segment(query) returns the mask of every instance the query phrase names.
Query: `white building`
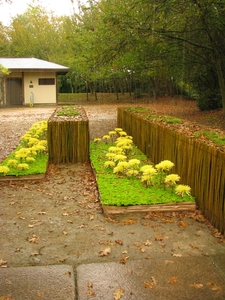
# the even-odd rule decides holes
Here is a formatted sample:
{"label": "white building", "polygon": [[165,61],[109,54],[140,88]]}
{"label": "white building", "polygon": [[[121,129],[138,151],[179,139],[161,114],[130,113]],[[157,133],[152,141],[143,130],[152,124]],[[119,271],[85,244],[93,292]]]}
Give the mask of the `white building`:
{"label": "white building", "polygon": [[34,58],[0,58],[0,66],[4,67],[10,72],[9,75],[0,74],[0,106],[25,105],[30,105],[30,103],[42,105],[51,104],[57,104],[57,96],[58,92],[57,85],[57,75],[61,75],[66,74],[70,69],[66,67],[58,64]]}

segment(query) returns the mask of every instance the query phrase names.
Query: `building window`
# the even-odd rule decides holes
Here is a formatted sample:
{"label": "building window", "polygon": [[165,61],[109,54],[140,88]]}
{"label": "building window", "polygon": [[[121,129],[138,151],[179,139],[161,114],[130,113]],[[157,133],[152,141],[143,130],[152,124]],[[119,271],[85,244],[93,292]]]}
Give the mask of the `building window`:
{"label": "building window", "polygon": [[55,78],[39,78],[38,80],[38,84],[41,85],[55,85]]}

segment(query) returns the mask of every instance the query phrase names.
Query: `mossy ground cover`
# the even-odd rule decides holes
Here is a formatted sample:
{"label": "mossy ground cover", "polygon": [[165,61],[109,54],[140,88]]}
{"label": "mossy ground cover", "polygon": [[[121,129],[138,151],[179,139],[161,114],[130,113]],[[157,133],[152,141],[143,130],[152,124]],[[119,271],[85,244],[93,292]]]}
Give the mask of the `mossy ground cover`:
{"label": "mossy ground cover", "polygon": [[[90,156],[91,162],[96,174],[101,204],[106,205],[122,206],[139,205],[143,205],[166,204],[171,203],[192,202],[196,201],[193,196],[186,194],[182,197],[174,193],[173,189],[161,185],[159,176],[156,175],[151,185],[145,185],[140,179],[140,175],[130,176],[126,176],[123,174],[117,173],[113,173],[112,169],[104,166],[107,159],[106,154],[108,151],[109,147],[114,146],[114,144],[110,142],[104,143],[106,142],[97,141],[99,142],[91,142],[90,149]],[[133,146],[129,153],[129,159],[137,159],[141,161],[139,168],[147,164],[151,164],[147,158],[137,147]]]}

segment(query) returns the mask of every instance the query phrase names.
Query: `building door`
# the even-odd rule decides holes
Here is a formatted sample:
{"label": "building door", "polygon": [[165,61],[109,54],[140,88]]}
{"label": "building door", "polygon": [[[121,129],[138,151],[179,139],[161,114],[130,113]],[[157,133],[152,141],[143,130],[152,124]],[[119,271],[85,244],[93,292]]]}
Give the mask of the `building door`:
{"label": "building door", "polygon": [[21,105],[23,104],[22,85],[22,78],[7,78],[6,83],[6,104],[9,105]]}

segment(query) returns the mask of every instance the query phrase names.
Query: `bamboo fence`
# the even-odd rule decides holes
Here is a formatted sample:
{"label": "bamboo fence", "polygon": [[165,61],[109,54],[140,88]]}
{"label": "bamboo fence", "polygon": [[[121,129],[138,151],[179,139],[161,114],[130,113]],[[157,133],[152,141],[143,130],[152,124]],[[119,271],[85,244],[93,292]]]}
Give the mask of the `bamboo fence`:
{"label": "bamboo fence", "polygon": [[59,164],[64,163],[70,163],[89,162],[89,122],[87,118],[77,120],[72,118],[71,119],[55,118],[51,116],[48,121],[48,145],[49,159],[49,163]]}
{"label": "bamboo fence", "polygon": [[171,160],[175,165],[172,171],[181,177],[181,183],[189,185],[192,190],[192,194],[196,199],[196,203],[206,217],[214,227],[224,234],[225,230],[225,153],[216,148],[183,135],[170,129],[142,118],[136,114],[127,111],[122,108],[118,108],[117,125],[133,137],[134,142],[137,146],[152,162],[157,163],[163,160]]}

